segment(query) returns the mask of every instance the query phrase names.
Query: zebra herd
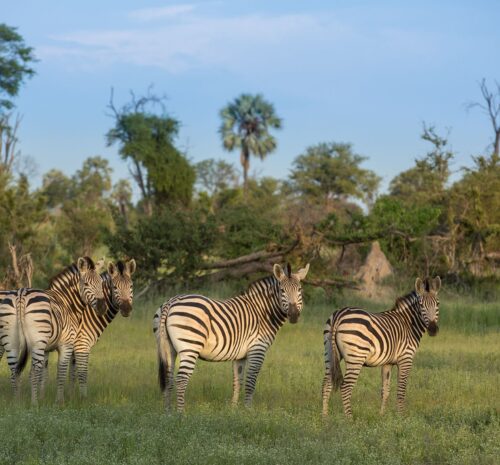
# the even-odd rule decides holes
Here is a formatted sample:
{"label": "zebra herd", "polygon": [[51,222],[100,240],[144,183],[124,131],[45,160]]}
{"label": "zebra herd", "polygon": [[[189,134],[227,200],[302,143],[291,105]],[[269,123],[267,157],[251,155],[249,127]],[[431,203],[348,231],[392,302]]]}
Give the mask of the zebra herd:
{"label": "zebra herd", "polygon": [[[238,403],[243,383],[245,405],[251,405],[258,375],[268,350],[284,322],[297,323],[303,308],[302,283],[309,270],[309,264],[293,274],[289,264],[284,268],[275,263],[272,275],[253,282],[244,293],[226,300],[217,300],[194,294],[177,295],[163,304],[153,316],[153,330],[157,342],[158,376],[167,412],[171,409],[171,398],[175,385],[177,411],[184,411],[186,389],[198,359],[209,361],[233,361],[233,406]],[[0,357],[6,352],[14,393],[19,396],[18,379],[30,354],[32,362],[30,375],[32,404],[36,406],[39,396],[43,396],[47,376],[49,351],[58,350],[57,381],[57,402],[64,402],[64,386],[69,364],[71,377],[78,380],[81,396],[87,395],[87,376],[90,350],[119,311],[126,318],[132,310],[133,291],[132,276],[136,268],[135,260],[108,263],[106,271],[99,273],[105,264],[103,260],[94,263],[89,257],[82,257],[51,279],[49,287],[45,291],[25,288],[0,292]],[[395,364],[398,369],[397,407],[403,412],[407,380],[419,342],[426,330],[433,337],[438,331],[440,277],[415,280],[415,290],[397,299],[393,308],[381,313],[371,313],[360,308],[348,307],[335,311],[328,320],[324,329],[325,367],[322,391],[323,415],[328,415],[328,402],[332,390],[340,388],[345,416],[352,417],[351,394],[362,366],[382,366],[382,413],[384,412],[389,392],[391,369]],[[346,366],[344,377],[340,368],[342,358]],[[174,374],[177,358],[179,363],[174,382]]]}

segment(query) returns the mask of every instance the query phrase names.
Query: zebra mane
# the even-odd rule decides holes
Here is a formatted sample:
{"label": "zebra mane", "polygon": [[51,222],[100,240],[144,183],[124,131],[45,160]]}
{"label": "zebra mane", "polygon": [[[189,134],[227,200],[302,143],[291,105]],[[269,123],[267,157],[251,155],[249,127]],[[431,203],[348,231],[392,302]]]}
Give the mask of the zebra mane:
{"label": "zebra mane", "polygon": [[74,262],[72,264],[66,267],[61,271],[60,272],[49,279],[49,288],[52,288],[54,284],[58,283],[59,282],[65,278],[68,278],[73,275],[77,275],[78,271],[77,266]]}
{"label": "zebra mane", "polygon": [[266,276],[255,281],[249,284],[247,288],[244,292],[244,294],[252,294],[257,292],[261,292],[263,287],[270,289],[274,287],[277,283],[277,279],[273,276]]}
{"label": "zebra mane", "polygon": [[409,305],[413,305],[417,300],[417,294],[414,290],[403,296],[398,297],[395,302],[393,309],[394,310],[398,310],[406,308]]}

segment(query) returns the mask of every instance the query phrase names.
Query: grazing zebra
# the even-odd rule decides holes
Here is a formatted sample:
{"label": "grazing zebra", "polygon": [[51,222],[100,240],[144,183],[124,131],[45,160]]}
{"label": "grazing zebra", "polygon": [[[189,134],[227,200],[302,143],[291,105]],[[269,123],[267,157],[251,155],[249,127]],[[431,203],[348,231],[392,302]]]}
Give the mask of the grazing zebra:
{"label": "grazing zebra", "polygon": [[[381,313],[371,313],[359,308],[346,307],[333,313],[327,322],[324,331],[325,359],[325,373],[322,390],[323,404],[323,415],[328,415],[328,403],[332,387],[336,390],[340,387],[345,416],[352,417],[351,400],[352,391],[362,366],[382,366],[382,396],[381,413],[384,413],[389,392],[392,365],[398,365],[398,375],[397,406],[399,412],[403,412],[404,408],[407,380],[420,339],[426,330],[431,337],[438,333],[439,302],[437,294],[441,286],[440,276],[433,279],[416,279],[415,291],[397,299],[392,309]],[[339,362],[343,357],[346,364],[346,372],[343,378]]]}
{"label": "grazing zebra", "polygon": [[159,365],[159,379],[160,387],[165,396],[165,408],[169,412],[171,393],[173,389],[175,361],[178,355],[180,362],[176,379],[177,399],[177,410],[183,412],[185,391],[198,358],[209,361],[233,361],[233,391],[232,404],[238,404],[240,387],[243,383],[246,369],[245,402],[247,406],[251,404],[257,377],[263,363],[266,352],[273,342],[276,334],[287,318],[292,323],[296,323],[303,308],[301,281],[306,277],[309,265],[293,274],[289,264],[285,270],[276,263],[273,268],[273,275],[252,283],[246,292],[227,300],[216,300],[200,295],[178,295],[161,306],[154,318],[153,325],[157,341]]}
{"label": "grazing zebra", "polygon": [[46,291],[38,291],[42,294],[48,296],[50,304],[41,310],[29,305],[20,305],[18,321],[21,349],[15,369],[17,376],[24,369],[29,351],[31,352],[32,364],[31,386],[32,390],[32,404],[37,404],[38,398],[38,389],[43,371],[45,351],[58,350],[57,395],[56,400],[61,404],[64,400],[64,384],[68,366],[74,346],[79,325],[84,311],[89,305],[96,313],[103,314],[106,310],[106,303],[103,291],[102,279],[98,272],[103,263],[99,261],[97,265],[88,257],[80,257],[76,263],[68,267],[51,279],[49,287]]}
{"label": "grazing zebra", "polygon": [[16,370],[16,366],[19,356],[19,347],[22,336],[19,332],[19,328],[18,324],[20,312],[29,307],[32,312],[42,315],[47,313],[50,306],[50,302],[49,298],[45,292],[40,290],[28,288],[22,288],[17,290],[7,291],[0,292],[0,359],[6,351],[7,357],[7,362],[10,369],[11,377],[11,382],[16,398],[19,396],[18,383],[18,378]]}
{"label": "grazing zebra", "polygon": [[[102,316],[93,311],[84,310],[78,329],[74,345],[74,350],[71,361],[70,372],[70,378],[74,380],[76,371],[78,378],[80,393],[83,398],[87,396],[87,384],[88,366],[90,350],[97,342],[103,332],[119,312],[125,317],[129,316],[132,310],[133,290],[132,275],[136,269],[136,261],[132,259],[127,262],[119,261],[115,264],[111,262],[108,263],[107,271],[101,274],[103,282],[103,288],[107,306],[107,310]],[[47,378],[47,360],[45,365],[44,384]]]}

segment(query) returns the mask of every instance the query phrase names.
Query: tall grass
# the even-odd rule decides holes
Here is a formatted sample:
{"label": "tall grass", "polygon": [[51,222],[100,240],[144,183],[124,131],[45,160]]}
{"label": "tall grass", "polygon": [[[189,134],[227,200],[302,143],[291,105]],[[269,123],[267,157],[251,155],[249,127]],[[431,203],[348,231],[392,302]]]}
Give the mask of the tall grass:
{"label": "tall grass", "polygon": [[[4,361],[0,371],[0,464],[149,464],[153,463],[262,464],[328,463],[353,464],[498,464],[500,427],[498,388],[500,384],[500,312],[494,304],[442,298],[440,333],[435,339],[424,336],[409,381],[406,416],[400,417],[395,412],[395,375],[387,415],[379,417],[380,370],[363,368],[353,396],[354,421],[343,419],[339,393],[333,395],[330,418],[323,422],[320,416],[320,395],[323,370],[322,326],[334,308],[354,303],[374,310],[388,309],[392,302],[369,303],[347,294],[330,303],[324,300],[307,305],[298,325],[284,325],[267,356],[257,384],[253,409],[231,408],[231,364],[199,362],[188,387],[185,416],[165,415],[156,379],[156,352],[151,327],[151,317],[166,297],[160,296],[138,303],[129,319],[119,317],[106,331],[90,356],[89,399],[83,400],[68,385],[66,406],[55,407],[55,355],[51,360],[50,385],[45,399],[37,410],[29,407],[29,387],[25,374],[20,404],[14,403]],[[219,289],[209,293],[223,298],[230,289]]]}

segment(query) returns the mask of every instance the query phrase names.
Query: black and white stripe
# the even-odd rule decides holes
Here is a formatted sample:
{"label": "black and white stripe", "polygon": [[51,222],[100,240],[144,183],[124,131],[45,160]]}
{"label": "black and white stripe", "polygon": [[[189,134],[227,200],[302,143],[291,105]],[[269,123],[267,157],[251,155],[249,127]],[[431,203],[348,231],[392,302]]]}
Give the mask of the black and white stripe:
{"label": "black and white stripe", "polygon": [[50,304],[42,309],[29,305],[29,301],[19,305],[18,324],[20,339],[20,352],[15,369],[17,376],[23,369],[27,360],[28,352],[32,355],[32,374],[31,378],[32,392],[32,403],[36,405],[38,398],[38,389],[41,379],[46,351],[58,350],[57,397],[57,402],[64,402],[64,385],[69,361],[74,348],[74,344],[82,315],[89,305],[93,311],[103,314],[106,310],[106,303],[104,298],[102,280],[98,272],[103,263],[95,265],[89,257],[80,257],[76,264],[69,266],[51,280],[49,287],[46,291],[40,291],[40,300],[42,295],[48,297]]}
{"label": "black and white stripe", "polygon": [[280,265],[275,264],[273,269],[274,275],[255,282],[242,294],[227,300],[216,300],[200,295],[179,295],[166,302],[157,312],[153,321],[153,327],[157,340],[159,364],[159,380],[161,389],[164,393],[166,409],[170,410],[170,399],[174,383],[174,370],[176,358],[179,357],[180,361],[175,383],[177,391],[177,410],[183,412],[185,391],[198,358],[209,361],[233,361],[233,405],[238,402],[240,387],[243,383],[246,370],[245,401],[247,405],[251,403],[258,375],[264,360],[267,349],[271,346],[278,331],[287,318],[292,323],[296,323],[303,307],[301,283],[308,271],[309,265],[292,275],[289,264],[285,273]]}
{"label": "black and white stripe", "polygon": [[[18,374],[16,369],[24,336],[19,325],[21,315],[29,308],[32,314],[37,314],[40,318],[44,318],[50,311],[50,300],[45,291],[28,288],[22,288],[17,290],[0,292],[0,357],[6,352],[7,361],[11,375],[11,383],[16,397],[19,397],[18,382]],[[38,371],[41,367],[37,361],[33,363],[32,376],[36,376]],[[38,351],[38,344],[35,340],[33,350]]]}
{"label": "black and white stripe", "polygon": [[137,267],[134,259],[124,262],[119,260],[116,264],[109,262],[107,271],[101,274],[103,289],[107,307],[107,311],[101,316],[95,312],[87,310],[83,312],[74,344],[74,352],[72,357],[71,376],[74,380],[76,372],[78,378],[80,393],[85,398],[87,394],[88,367],[90,351],[106,328],[114,319],[119,311],[123,317],[128,317],[132,311],[133,291],[132,275]]}
{"label": "black and white stripe", "polygon": [[[328,403],[332,388],[336,390],[340,387],[345,415],[352,416],[351,401],[352,390],[363,366],[382,366],[382,398],[381,413],[384,412],[389,392],[391,369],[395,364],[398,368],[397,406],[401,413],[404,409],[407,381],[414,357],[422,336],[426,330],[432,337],[438,332],[439,302],[437,295],[441,285],[440,277],[434,279],[416,280],[415,291],[397,299],[395,305],[391,310],[380,313],[371,313],[359,308],[348,307],[334,312],[327,322],[324,331],[325,359],[325,372],[322,391],[324,416],[328,414]],[[344,377],[340,368],[340,360],[345,359],[346,369]]]}

